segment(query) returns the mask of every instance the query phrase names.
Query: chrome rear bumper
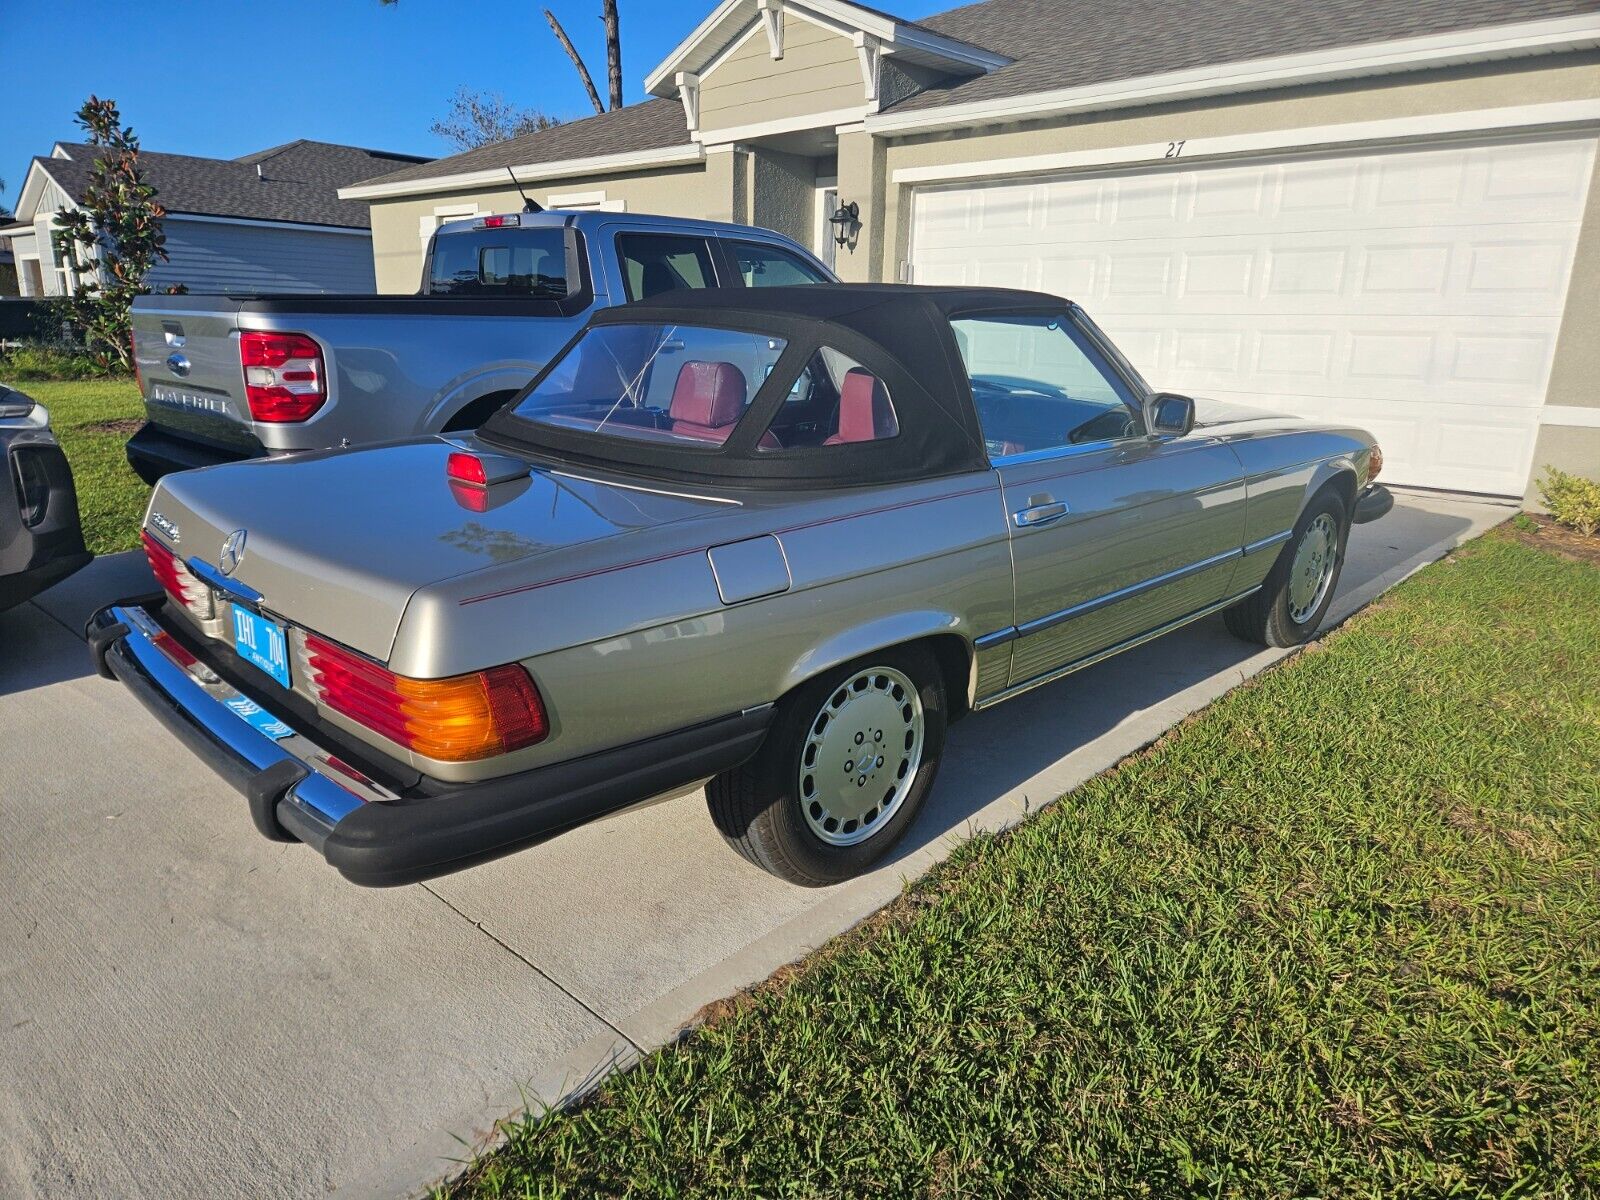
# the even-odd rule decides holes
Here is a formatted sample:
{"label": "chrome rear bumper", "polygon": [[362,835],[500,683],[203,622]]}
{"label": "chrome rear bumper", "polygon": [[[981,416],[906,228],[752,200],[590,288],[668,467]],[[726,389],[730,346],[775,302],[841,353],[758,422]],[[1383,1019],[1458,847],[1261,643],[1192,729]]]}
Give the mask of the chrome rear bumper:
{"label": "chrome rear bumper", "polygon": [[[759,748],[771,718],[771,704],[592,755],[472,785],[453,787],[425,779],[415,788],[392,789],[350,766],[291,715],[261,709],[175,639],[154,615],[166,600],[160,595],[119,602],[97,612],[88,622],[87,639],[99,674],[122,682],[155,717],[247,800],[254,825],[267,838],[308,843],[349,880],[367,886],[392,886],[432,878],[518,850],[605,815],[694,783],[743,762]],[[251,715],[274,728],[272,737],[251,723]]]}

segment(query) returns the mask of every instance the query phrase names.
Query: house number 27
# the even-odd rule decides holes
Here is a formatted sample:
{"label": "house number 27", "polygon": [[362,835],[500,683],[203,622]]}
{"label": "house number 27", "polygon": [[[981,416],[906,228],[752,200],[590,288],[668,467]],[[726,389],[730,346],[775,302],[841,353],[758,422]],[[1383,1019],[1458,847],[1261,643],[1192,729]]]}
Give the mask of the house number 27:
{"label": "house number 27", "polygon": [[1164,157],[1169,159],[1179,157],[1183,150],[1187,140],[1169,141]]}

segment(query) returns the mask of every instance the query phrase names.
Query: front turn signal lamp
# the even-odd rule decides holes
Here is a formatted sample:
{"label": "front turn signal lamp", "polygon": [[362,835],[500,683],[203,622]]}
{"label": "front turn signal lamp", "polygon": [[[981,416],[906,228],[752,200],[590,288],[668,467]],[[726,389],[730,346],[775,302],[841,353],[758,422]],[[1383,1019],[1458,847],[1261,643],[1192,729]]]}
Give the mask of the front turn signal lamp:
{"label": "front turn signal lamp", "polygon": [[549,734],[549,724],[541,696],[525,668],[515,663],[445,679],[423,680],[397,675],[371,660],[309,633],[305,645],[310,681],[322,703],[376,733],[424,757],[442,762],[465,762],[498,756],[539,742]]}
{"label": "front turn signal lamp", "polygon": [[1375,443],[1370,450],[1367,480],[1369,484],[1378,477],[1382,470],[1384,463],[1384,457],[1381,447]]}

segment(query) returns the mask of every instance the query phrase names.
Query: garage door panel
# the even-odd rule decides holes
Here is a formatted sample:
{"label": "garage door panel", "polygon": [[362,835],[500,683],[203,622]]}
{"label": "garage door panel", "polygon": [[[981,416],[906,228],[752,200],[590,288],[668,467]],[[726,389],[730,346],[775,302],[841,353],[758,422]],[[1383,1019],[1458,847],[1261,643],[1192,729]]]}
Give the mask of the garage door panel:
{"label": "garage door panel", "polygon": [[1332,154],[971,185],[917,192],[913,212],[913,261],[919,282],[1021,286],[1066,295],[1084,304],[1156,386],[1363,424],[1384,440],[1391,478],[1416,484],[1521,493],[1564,307],[1596,149],[1591,137]]}
{"label": "garage door panel", "polygon": [[1532,410],[1541,407],[1554,351],[1554,330],[1541,318],[1501,318],[1491,330],[1473,316],[1397,319],[1373,314],[1345,318],[1340,329],[1288,315],[1256,316],[1245,327],[1236,317],[1210,313],[1174,324],[1163,315],[1106,318],[1100,321],[1140,372],[1165,387],[1214,395],[1219,389],[1256,392],[1267,397],[1284,390],[1334,399],[1353,394],[1393,404],[1445,401]]}
{"label": "garage door panel", "polygon": [[1010,183],[957,190],[927,190],[918,194],[919,220],[954,235],[957,243],[979,249],[991,244],[984,233],[1022,227],[1061,236],[1091,233],[1118,238],[1182,236],[1186,239],[1237,234],[1244,219],[1282,233],[1340,232],[1379,228],[1432,230],[1442,223],[1473,226],[1495,223],[1515,225],[1576,221],[1581,219],[1593,143],[1576,141],[1523,146],[1503,145],[1466,150],[1393,152],[1360,157],[1310,158],[1273,164],[1149,170],[1121,176],[1092,176],[1048,182]]}

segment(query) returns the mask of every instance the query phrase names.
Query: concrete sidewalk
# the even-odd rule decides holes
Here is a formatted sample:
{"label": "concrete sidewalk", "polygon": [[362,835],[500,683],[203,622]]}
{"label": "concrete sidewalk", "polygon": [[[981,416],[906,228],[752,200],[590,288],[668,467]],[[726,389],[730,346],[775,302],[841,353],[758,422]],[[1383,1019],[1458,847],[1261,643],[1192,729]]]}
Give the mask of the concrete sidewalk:
{"label": "concrete sidewalk", "polygon": [[[897,857],[871,876],[825,892],[792,888],[748,865],[721,844],[697,793],[593,825],[532,850],[431,884],[384,892],[355,889],[303,847],[271,844],[256,836],[239,800],[141,710],[124,689],[92,676],[78,632],[92,607],[150,586],[140,556],[114,556],[0,620],[0,1195],[10,1196],[401,1195],[439,1177],[527,1093],[556,1101],[598,1073],[666,1040],[702,1005],[755,981],[870,914],[971,830],[1001,828],[1155,738],[1178,720],[1283,656],[1237,643],[1214,618],[955,725],[937,789]],[[1512,514],[1500,505],[1411,492],[1384,521],[1355,530],[1333,619],[1341,619],[1402,577]]]}

